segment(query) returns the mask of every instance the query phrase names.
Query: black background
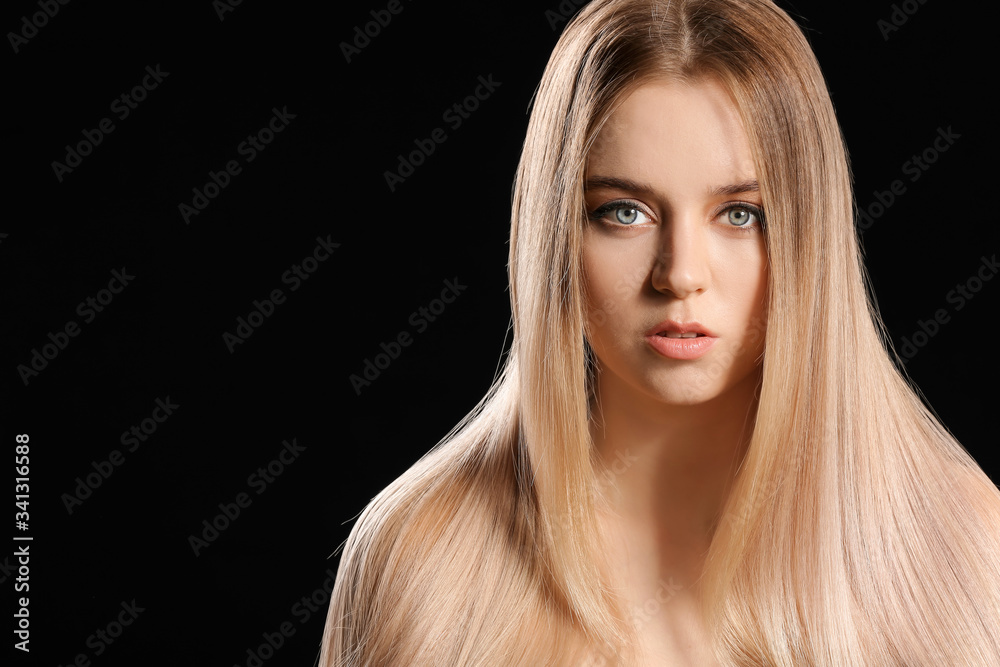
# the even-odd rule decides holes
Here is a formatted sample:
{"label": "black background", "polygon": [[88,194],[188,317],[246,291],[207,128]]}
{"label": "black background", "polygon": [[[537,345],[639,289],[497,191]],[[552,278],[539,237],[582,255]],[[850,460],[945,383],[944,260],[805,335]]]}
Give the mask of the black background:
{"label": "black background", "polygon": [[[265,664],[311,664],[317,656],[337,549],[366,502],[442,437],[484,395],[501,359],[510,316],[506,277],[511,187],[533,93],[560,30],[559,3],[409,3],[348,63],[339,47],[387,3],[242,3],[220,17],[212,2],[83,3],[68,3],[15,53],[6,39],[5,212],[0,233],[3,362],[3,446],[10,455],[18,432],[31,435],[30,529],[31,541],[31,656],[9,649],[19,664],[69,665],[82,652],[95,664],[248,665],[248,654],[287,621],[295,632]],[[999,361],[994,338],[1000,281],[989,282],[959,311],[945,297],[1000,249],[992,202],[995,185],[992,17],[941,2],[909,3],[915,13],[885,40],[877,24],[894,11],[888,2],[851,10],[835,2],[782,3],[804,26],[826,75],[849,148],[859,203],[866,208],[898,178],[907,188],[864,234],[865,257],[882,313],[897,346],[942,307],[951,317],[906,366],[944,422],[995,480],[1000,469],[994,433]],[[234,158],[243,170],[187,225],[177,208]],[[392,192],[383,174],[440,126],[448,139]],[[222,337],[276,288],[288,298],[231,354]],[[107,116],[116,128],[60,183],[51,166]],[[25,386],[17,369],[72,319],[82,331]],[[196,557],[188,541],[243,491],[253,502]],[[403,330],[414,341],[359,394],[349,380]],[[127,118],[119,121],[109,106],[156,65],[169,74]],[[136,278],[89,324],[76,312],[77,304],[98,293],[122,266]],[[129,453],[119,439],[167,397],[180,407],[137,449]],[[961,137],[914,183],[901,166],[949,127]],[[125,461],[69,514],[63,498],[117,448]],[[250,164],[236,149],[284,107],[295,117]],[[306,449],[258,495],[247,479],[293,439]],[[327,236],[340,247],[296,291],[281,279]],[[456,129],[441,115],[490,75],[501,85]],[[132,600],[145,611],[98,657],[92,636]],[[409,316],[439,296],[447,279],[468,287],[419,334]],[[5,6],[1,27],[16,32],[38,4],[20,1]],[[323,607],[307,620],[295,605],[315,592]],[[15,573],[3,570],[0,581],[12,601]]]}

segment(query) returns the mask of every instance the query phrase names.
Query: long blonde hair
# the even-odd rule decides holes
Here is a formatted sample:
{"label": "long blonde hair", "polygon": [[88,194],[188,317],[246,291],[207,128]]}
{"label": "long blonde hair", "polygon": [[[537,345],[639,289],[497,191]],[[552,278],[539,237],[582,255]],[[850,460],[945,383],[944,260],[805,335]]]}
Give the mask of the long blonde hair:
{"label": "long blonde hair", "polygon": [[769,272],[768,317],[759,401],[753,435],[709,548],[703,583],[714,653],[723,665],[1000,664],[1000,492],[922,401],[900,369],[869,292],[853,219],[853,198],[846,150],[820,68],[799,26],[768,0],[597,0],[584,7],[565,29],[549,60],[534,102],[514,189],[509,269],[515,339],[502,371],[483,400],[438,445],[373,499],[356,522],[342,553],[321,650],[321,665],[578,665],[599,655],[632,665],[635,630],[605,575],[603,537],[598,528],[597,463],[589,433],[591,377],[582,277],[583,178],[589,147],[614,109],[638,84],[655,77],[693,80],[712,75],[725,86],[739,111],[748,138],[767,219]]}

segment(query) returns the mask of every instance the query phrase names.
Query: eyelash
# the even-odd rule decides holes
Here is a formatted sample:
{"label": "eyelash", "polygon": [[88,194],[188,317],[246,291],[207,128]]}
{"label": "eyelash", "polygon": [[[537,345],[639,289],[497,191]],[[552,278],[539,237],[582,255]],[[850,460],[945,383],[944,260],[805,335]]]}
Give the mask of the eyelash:
{"label": "eyelash", "polygon": [[[756,227],[751,224],[741,226],[726,225],[731,228],[747,233],[765,229],[765,219],[763,211],[757,206],[746,202],[730,202],[714,216],[718,217],[735,209],[742,209],[746,210],[756,217],[758,226]],[[593,221],[601,221],[606,214],[621,209],[635,209],[651,219],[651,214],[645,212],[644,207],[636,201],[630,200],[617,200],[606,203],[588,214],[589,219]],[[623,228],[631,226],[620,223],[605,223],[614,228]]]}
{"label": "eyelash", "polygon": [[756,231],[763,231],[765,228],[765,219],[763,211],[755,205],[743,202],[732,202],[720,211],[718,215],[722,215],[734,209],[742,209],[746,210],[756,217],[757,223],[756,228],[751,224],[741,226],[729,225],[731,227],[749,233]]}

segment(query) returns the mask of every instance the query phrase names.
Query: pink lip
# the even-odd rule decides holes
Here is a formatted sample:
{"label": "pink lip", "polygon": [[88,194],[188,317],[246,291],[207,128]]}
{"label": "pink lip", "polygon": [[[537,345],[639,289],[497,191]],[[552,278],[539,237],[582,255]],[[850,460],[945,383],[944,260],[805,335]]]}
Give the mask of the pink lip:
{"label": "pink lip", "polygon": [[685,333],[695,333],[702,334],[707,337],[717,337],[716,335],[704,327],[698,321],[693,321],[684,323],[671,320],[667,320],[658,324],[647,332],[646,336],[657,335],[664,332],[684,334]]}
{"label": "pink lip", "polygon": [[[662,355],[669,358],[683,360],[697,359],[703,355],[713,346],[718,337],[697,322],[690,322],[684,323],[668,320],[657,325],[646,334],[646,339],[650,346]],[[661,333],[696,333],[700,335],[693,338],[671,338],[661,335]]]}

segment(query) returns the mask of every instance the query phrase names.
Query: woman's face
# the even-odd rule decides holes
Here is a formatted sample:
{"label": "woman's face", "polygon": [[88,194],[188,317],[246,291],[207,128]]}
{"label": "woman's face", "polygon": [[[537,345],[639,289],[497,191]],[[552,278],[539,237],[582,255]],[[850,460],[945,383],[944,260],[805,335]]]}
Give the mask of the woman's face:
{"label": "woman's face", "polygon": [[637,87],[603,127],[587,160],[585,191],[588,215],[584,237],[583,260],[588,301],[589,341],[599,361],[601,382],[631,387],[667,404],[698,404],[719,396],[738,384],[752,381],[763,351],[768,267],[760,199],[749,146],[735,107],[721,85],[708,78],[692,84],[660,80]]}

